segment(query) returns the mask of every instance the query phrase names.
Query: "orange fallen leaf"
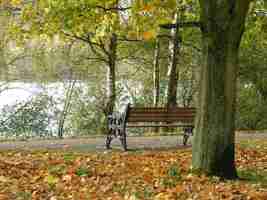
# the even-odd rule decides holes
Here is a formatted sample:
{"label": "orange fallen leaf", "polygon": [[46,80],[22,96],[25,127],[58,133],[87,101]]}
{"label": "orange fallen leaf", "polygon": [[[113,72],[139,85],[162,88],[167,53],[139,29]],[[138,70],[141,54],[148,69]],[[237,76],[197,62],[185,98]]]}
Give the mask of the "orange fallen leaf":
{"label": "orange fallen leaf", "polygon": [[143,33],[143,36],[144,40],[149,40],[155,37],[155,33],[152,31],[147,31]]}
{"label": "orange fallen leaf", "polygon": [[10,198],[8,196],[4,194],[0,194],[0,200],[8,200]]}

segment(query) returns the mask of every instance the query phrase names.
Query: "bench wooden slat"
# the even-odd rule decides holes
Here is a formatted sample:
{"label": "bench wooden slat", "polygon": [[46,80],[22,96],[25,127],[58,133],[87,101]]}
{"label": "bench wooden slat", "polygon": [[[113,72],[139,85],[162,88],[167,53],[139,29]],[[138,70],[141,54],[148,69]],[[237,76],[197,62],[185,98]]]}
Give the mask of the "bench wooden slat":
{"label": "bench wooden slat", "polygon": [[176,121],[185,122],[193,122],[193,118],[187,118],[189,119],[182,118],[178,119],[180,118],[152,118],[154,119],[150,118],[130,118],[126,121],[129,122],[178,122]]}
{"label": "bench wooden slat", "polygon": [[143,108],[130,108],[128,112],[128,115],[127,122],[179,122],[177,121],[184,122],[192,122],[195,116],[195,109],[193,108],[179,108],[171,110],[168,111],[166,108],[155,108],[151,109]]}
{"label": "bench wooden slat", "polygon": [[187,140],[194,127],[193,123],[196,113],[196,109],[191,107],[176,107],[172,108],[160,107],[131,107],[129,103],[125,108],[124,112],[117,116],[115,114],[111,115],[110,119],[108,122],[109,129],[109,133],[106,140],[106,146],[109,150],[112,137],[112,135],[119,136],[123,146],[124,150],[127,150],[126,135],[126,128],[137,127],[135,128],[141,127],[145,128],[146,127],[184,127],[183,144],[186,145]]}
{"label": "bench wooden slat", "polygon": [[141,116],[150,117],[156,116],[161,117],[161,116],[164,117],[170,117],[177,116],[181,117],[186,116],[184,117],[191,116],[193,117],[197,114],[193,113],[132,113],[128,114],[129,118],[130,116],[137,117]]}
{"label": "bench wooden slat", "polygon": [[130,113],[129,117],[135,117],[133,118],[144,117],[164,117],[162,118],[167,117],[165,118],[170,117],[193,117],[196,115],[192,113],[178,113],[180,114],[176,113],[178,114],[174,113]]}
{"label": "bench wooden slat", "polygon": [[195,109],[193,108],[181,108],[171,109],[169,110],[165,108],[158,109],[157,107],[157,109],[149,108],[130,108],[129,111],[132,112],[195,112]]}
{"label": "bench wooden slat", "polygon": [[139,112],[144,112],[142,111],[146,112],[150,112],[148,111],[155,112],[181,112],[186,111],[193,112],[196,110],[194,109],[169,109],[171,110],[165,109],[150,109],[136,108],[133,108],[129,109],[130,111]]}
{"label": "bench wooden slat", "polygon": [[[139,110],[137,109],[142,110],[142,109],[145,110],[149,110],[147,109],[154,110],[168,110],[168,108],[164,107],[131,107],[129,109]],[[191,110],[189,109],[194,110],[197,108],[191,107],[172,107],[174,108],[169,108],[169,110]]]}
{"label": "bench wooden slat", "polygon": [[158,112],[152,112],[154,113],[150,112],[152,113],[148,112],[130,112],[129,116],[130,115],[137,116],[147,115],[145,116],[154,116],[152,115],[159,116],[187,116],[191,115],[194,116],[195,114],[196,113],[189,112],[179,113],[181,112],[174,113],[160,112],[162,113]]}
{"label": "bench wooden slat", "polygon": [[176,120],[178,121],[184,119],[193,119],[194,117],[193,115],[181,116],[176,116],[172,115],[174,116],[160,115],[162,116],[158,115],[159,116],[155,115],[142,115],[137,116],[129,116],[127,120],[127,121],[136,120],[141,119],[139,120],[145,119],[149,119],[153,121],[153,120],[157,120],[157,121],[161,119],[165,121],[168,119],[172,120]]}
{"label": "bench wooden slat", "polygon": [[184,124],[130,124],[126,127],[129,128],[139,128],[154,127],[170,127],[174,128],[183,127],[190,127],[192,126],[192,122],[191,124],[186,124],[182,123]]}
{"label": "bench wooden slat", "polygon": [[143,122],[141,121],[147,122],[152,121],[150,122],[156,121],[154,122],[164,121],[162,122],[174,121],[178,121],[176,122],[182,121],[186,121],[191,120],[191,121],[195,118],[191,117],[137,117],[139,118],[135,117],[129,117],[127,121],[130,122],[139,122],[137,121]]}

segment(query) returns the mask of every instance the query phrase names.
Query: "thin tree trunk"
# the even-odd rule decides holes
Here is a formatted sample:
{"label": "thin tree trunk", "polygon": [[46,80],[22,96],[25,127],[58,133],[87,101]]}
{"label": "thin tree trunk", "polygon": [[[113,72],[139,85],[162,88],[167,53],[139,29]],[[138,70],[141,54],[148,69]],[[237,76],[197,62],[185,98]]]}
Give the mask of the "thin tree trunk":
{"label": "thin tree trunk", "polygon": [[[167,100],[166,107],[171,110],[172,108],[177,106],[177,85],[179,77],[179,72],[177,69],[178,57],[180,48],[179,43],[179,37],[180,39],[179,32],[179,25],[178,27],[179,21],[178,16],[178,12],[177,12],[174,19],[176,26],[176,28],[171,30],[171,38],[169,42],[169,62],[168,73],[167,75],[169,79],[168,81],[167,94]],[[169,128],[167,127],[163,129],[166,132],[172,132],[174,128]]]}
{"label": "thin tree trunk", "polygon": [[192,164],[194,169],[211,175],[215,175],[227,178],[236,178],[237,174],[234,160],[235,138],[234,134],[235,128],[235,112],[236,84],[238,65],[238,53],[241,39],[244,28],[245,19],[248,9],[249,1],[245,0],[229,1],[216,1],[212,0],[208,1],[200,1],[201,11],[203,50],[203,64],[201,74],[200,90],[198,112],[196,123],[196,133],[193,140],[193,155]]}
{"label": "thin tree trunk", "polygon": [[116,87],[115,83],[116,79],[116,74],[115,70],[116,62],[117,41],[117,37],[116,34],[112,34],[112,37],[110,38],[109,53],[107,75],[107,101],[105,110],[105,114],[107,115],[112,114],[113,110],[115,106],[116,94]]}
{"label": "thin tree trunk", "polygon": [[8,81],[9,79],[9,69],[6,62],[4,49],[5,48],[3,44],[3,41],[0,41],[0,76],[1,80],[4,80]]}
{"label": "thin tree trunk", "polygon": [[[160,73],[159,69],[160,49],[160,40],[157,36],[155,43],[154,52],[153,69],[153,86],[154,84],[153,91],[153,101],[154,107],[158,107],[159,102],[160,90]],[[159,127],[156,127],[151,129],[151,132],[155,132],[155,133],[159,132]]]}
{"label": "thin tree trunk", "polygon": [[[107,101],[105,109],[105,113],[106,117],[111,114],[112,114],[113,111],[115,106],[116,96],[116,70],[117,50],[117,35],[114,33],[113,32],[109,40],[109,46],[107,52],[108,56],[107,83]],[[115,2],[114,0],[114,7],[119,6],[120,0],[116,0]],[[117,17],[119,16],[119,11],[116,11]]]}
{"label": "thin tree trunk", "polygon": [[177,65],[179,50],[179,37],[178,14],[175,15],[176,28],[171,30],[171,39],[169,43],[170,60],[169,62],[168,77],[169,77],[167,93],[167,108],[170,109],[173,107],[176,107],[177,103],[177,84],[179,76],[179,72],[177,69]]}
{"label": "thin tree trunk", "polygon": [[63,138],[64,130],[64,126],[66,119],[67,115],[68,115],[71,104],[72,97],[74,89],[75,83],[76,85],[76,80],[73,80],[70,84],[67,90],[66,97],[65,101],[64,102],[63,110],[61,114],[59,119],[58,130],[58,136],[59,138]]}
{"label": "thin tree trunk", "polygon": [[153,69],[153,80],[154,86],[153,99],[153,103],[155,107],[157,107],[159,103],[160,87],[160,78],[159,65],[160,47],[160,41],[158,37],[156,40],[154,52]]}

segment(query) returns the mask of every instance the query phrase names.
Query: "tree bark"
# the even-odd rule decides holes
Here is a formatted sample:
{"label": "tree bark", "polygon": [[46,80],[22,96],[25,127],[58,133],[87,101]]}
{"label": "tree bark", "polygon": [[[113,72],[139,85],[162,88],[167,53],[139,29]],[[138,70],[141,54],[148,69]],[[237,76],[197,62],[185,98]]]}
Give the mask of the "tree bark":
{"label": "tree bark", "polygon": [[77,80],[76,79],[74,80],[70,80],[69,86],[68,86],[66,94],[66,98],[64,100],[64,104],[63,109],[59,117],[58,128],[58,138],[63,139],[64,129],[64,127],[67,115],[69,114],[72,98],[74,90],[75,85]]}
{"label": "tree bark", "polygon": [[153,102],[155,107],[157,107],[159,103],[160,87],[160,83],[159,64],[160,48],[160,43],[159,38],[156,38],[156,42],[154,52],[153,69],[154,70],[153,73],[154,90],[153,95]]}
{"label": "tree bark", "polygon": [[[153,91],[153,101],[154,107],[158,107],[160,94],[160,73],[159,69],[160,53],[160,40],[157,36],[155,43],[154,51],[153,68],[153,86],[154,84]],[[151,128],[151,132],[155,132],[156,133],[160,131],[159,127],[154,127],[156,128]]]}
{"label": "tree bark", "polygon": [[116,34],[112,34],[112,35],[110,39],[108,60],[107,79],[107,101],[105,109],[105,114],[107,115],[112,114],[113,110],[115,106],[116,94],[116,87],[115,83],[116,79],[116,72],[115,72],[117,48],[117,38]]}
{"label": "tree bark", "polygon": [[[173,107],[176,107],[177,103],[177,85],[179,72],[177,70],[177,57],[179,53],[179,26],[177,25],[176,28],[171,30],[171,39],[169,43],[170,59],[169,63],[168,76],[169,78],[167,92],[167,108],[170,109]],[[175,16],[175,23],[177,24],[178,22],[178,12]]]}
{"label": "tree bark", "polygon": [[[115,106],[116,96],[116,70],[117,50],[117,44],[118,40],[117,39],[117,35],[114,33],[112,33],[110,38],[109,41],[109,46],[107,52],[108,57],[107,82],[107,101],[105,109],[105,113],[106,117],[111,114],[112,114]],[[120,2],[120,0],[116,0],[115,2],[114,0],[114,6],[118,6]],[[117,17],[119,17],[119,11],[116,11]]]}
{"label": "tree bark", "polygon": [[235,137],[234,133],[235,129],[235,110],[236,88],[236,83],[238,67],[238,56],[240,43],[244,28],[244,25],[249,5],[249,0],[217,1],[219,0],[200,0],[202,29],[203,53],[203,61],[201,75],[199,99],[198,112],[196,122],[196,133],[193,140],[193,155],[192,164],[194,169],[201,172],[226,178],[236,178],[237,174],[235,164]]}
{"label": "tree bark", "polygon": [[0,76],[1,80],[5,80],[8,81],[9,79],[8,75],[9,73],[9,69],[6,62],[5,55],[3,54],[5,54],[4,50],[5,46],[4,47],[3,41],[0,41]]}

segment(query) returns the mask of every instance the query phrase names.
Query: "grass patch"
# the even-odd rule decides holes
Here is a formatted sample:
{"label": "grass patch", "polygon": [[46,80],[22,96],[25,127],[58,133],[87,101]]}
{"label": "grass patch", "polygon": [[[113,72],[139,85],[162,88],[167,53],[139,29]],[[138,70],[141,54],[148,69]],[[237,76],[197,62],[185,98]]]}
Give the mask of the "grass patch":
{"label": "grass patch", "polygon": [[179,167],[179,163],[173,163],[169,168],[167,172],[169,178],[175,178],[173,179],[180,180],[181,178],[181,172]]}
{"label": "grass patch", "polygon": [[260,150],[267,151],[267,140],[265,139],[261,140],[257,139],[253,139],[255,140],[242,140],[239,142],[239,146],[242,148],[246,148]]}
{"label": "grass patch", "polygon": [[181,171],[179,167],[179,163],[174,162],[167,170],[167,175],[161,178],[160,178],[158,183],[165,188],[172,188],[176,186],[181,180],[182,176],[181,175]]}
{"label": "grass patch", "polygon": [[241,148],[250,148],[254,149],[258,146],[257,145],[256,141],[252,140],[242,140],[242,142],[241,140],[239,144]]}
{"label": "grass patch", "polygon": [[81,177],[86,176],[91,176],[92,174],[92,172],[85,166],[80,166],[75,172],[76,175]]}
{"label": "grass patch", "polygon": [[50,166],[48,169],[49,174],[57,176],[60,176],[66,173],[66,166],[64,165],[56,165],[54,166]]}
{"label": "grass patch", "polygon": [[260,171],[253,169],[247,169],[245,170],[239,170],[238,172],[238,176],[239,176],[241,180],[245,180],[256,184],[261,184],[261,186],[266,187],[267,187],[267,172]]}
{"label": "grass patch", "polygon": [[31,200],[32,198],[32,196],[30,192],[25,192],[21,191],[17,193],[16,196],[16,200]]}
{"label": "grass patch", "polygon": [[76,157],[74,154],[70,153],[65,153],[63,156],[63,158],[66,163],[70,163],[74,161]]}

